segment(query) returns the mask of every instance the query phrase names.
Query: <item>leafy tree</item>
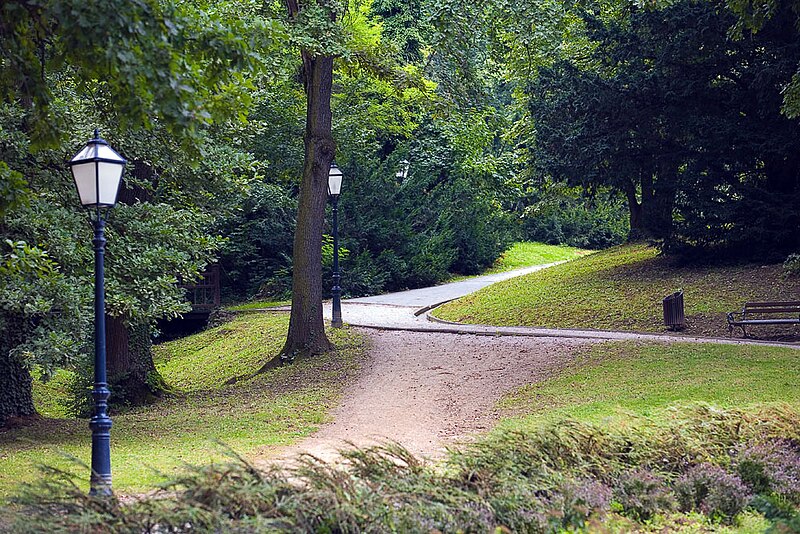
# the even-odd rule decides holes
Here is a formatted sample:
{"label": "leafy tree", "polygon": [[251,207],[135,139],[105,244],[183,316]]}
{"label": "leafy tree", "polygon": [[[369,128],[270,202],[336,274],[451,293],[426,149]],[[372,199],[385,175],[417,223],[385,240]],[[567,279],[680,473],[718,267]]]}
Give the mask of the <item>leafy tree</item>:
{"label": "leafy tree", "polygon": [[[800,3],[796,0],[728,0],[727,5],[739,17],[732,29],[733,34],[739,38],[746,38],[747,31],[759,32],[766,27],[777,23],[785,28],[787,36],[796,40],[800,35]],[[783,111],[790,118],[800,118],[800,63],[798,63],[791,81],[783,86]]]}
{"label": "leafy tree", "polygon": [[[779,116],[766,102],[779,96],[777,87],[789,80],[798,55],[797,42],[764,34],[755,40],[733,42],[727,38],[733,18],[722,6],[698,2],[685,2],[657,11],[634,11],[628,23],[603,23],[594,17],[587,17],[590,39],[597,44],[585,68],[565,61],[543,70],[539,79],[530,86],[531,110],[537,133],[534,155],[540,171],[589,189],[606,184],[624,193],[628,199],[632,235],[671,238],[676,207],[681,208],[681,232],[685,232],[688,218],[703,222],[693,226],[695,244],[706,227],[723,230],[727,241],[746,228],[745,218],[734,213],[747,204],[738,202],[743,196],[754,200],[768,189],[758,184],[773,181],[783,194],[796,195],[797,173],[792,171],[791,139],[798,137],[797,124]],[[793,207],[781,220],[792,229]],[[758,210],[768,218],[777,212]],[[742,219],[743,227],[729,224]],[[780,243],[774,234],[768,243]]]}
{"label": "leafy tree", "polygon": [[[149,321],[186,309],[180,290],[174,284],[180,274],[190,279],[207,260],[215,242],[205,236],[208,222],[195,208],[207,204],[208,187],[198,190],[191,205],[179,185],[200,184],[197,161],[201,151],[206,151],[203,168],[209,160],[222,163],[222,154],[204,147],[211,124],[239,118],[247,108],[250,85],[245,73],[263,68],[261,52],[268,53],[281,34],[278,24],[244,16],[219,18],[219,11],[198,4],[149,1],[119,3],[112,11],[104,4],[57,0],[41,2],[5,2],[0,9],[0,91],[4,95],[0,118],[0,170],[4,179],[0,201],[0,234],[18,249],[49,259],[52,269],[13,269],[14,253],[8,252],[6,271],[16,273],[3,281],[7,293],[0,323],[7,344],[0,353],[0,362],[13,373],[12,382],[21,386],[16,391],[0,390],[3,406],[0,419],[30,413],[29,365],[43,365],[46,373],[56,365],[74,364],[86,353],[89,330],[86,324],[91,255],[79,233],[86,223],[72,200],[75,194],[63,164],[92,128],[107,121],[134,142],[112,137],[112,143],[127,155],[133,166],[127,178],[129,199],[112,216],[109,249],[109,313],[124,326],[109,332],[144,331],[149,344]],[[24,303],[29,288],[50,287],[43,280],[50,276],[58,288],[42,295],[35,307]],[[110,370],[130,371],[130,362],[111,356]],[[142,350],[144,364],[140,379],[153,369],[147,345]],[[72,339],[72,344],[55,343],[59,339]],[[126,356],[124,349],[114,355]]]}

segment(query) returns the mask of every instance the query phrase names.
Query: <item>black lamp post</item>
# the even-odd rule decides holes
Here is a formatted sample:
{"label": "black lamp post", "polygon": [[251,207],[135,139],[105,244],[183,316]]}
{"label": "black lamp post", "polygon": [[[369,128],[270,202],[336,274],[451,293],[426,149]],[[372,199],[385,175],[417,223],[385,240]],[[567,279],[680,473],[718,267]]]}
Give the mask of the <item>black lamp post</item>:
{"label": "black lamp post", "polygon": [[331,165],[328,180],[328,191],[332,201],[333,221],[333,238],[334,254],[333,258],[332,317],[331,326],[337,328],[343,327],[341,309],[341,295],[339,263],[338,232],[338,199],[340,194],[343,174],[334,161]]}
{"label": "black lamp post", "polygon": [[93,138],[68,162],[83,206],[89,209],[90,217],[94,227],[95,275],[95,331],[94,384],[92,394],[95,405],[90,424],[92,432],[92,447],[90,495],[110,495],[112,491],[112,481],[110,455],[110,430],[113,424],[107,413],[109,392],[106,375],[106,352],[104,286],[104,249],[106,241],[104,234],[107,210],[116,204],[120,184],[126,161],[103,140],[96,129]]}

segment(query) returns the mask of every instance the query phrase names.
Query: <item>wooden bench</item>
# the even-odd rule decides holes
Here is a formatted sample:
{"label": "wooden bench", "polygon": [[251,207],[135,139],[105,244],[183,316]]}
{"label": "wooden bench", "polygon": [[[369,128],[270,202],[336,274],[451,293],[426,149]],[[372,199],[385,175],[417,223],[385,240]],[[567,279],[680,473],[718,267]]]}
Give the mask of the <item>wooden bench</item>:
{"label": "wooden bench", "polygon": [[735,326],[740,326],[744,336],[747,337],[746,327],[754,325],[775,325],[800,324],[800,301],[779,301],[775,302],[746,302],[741,312],[731,312],[727,314],[727,320],[729,328],[731,335]]}

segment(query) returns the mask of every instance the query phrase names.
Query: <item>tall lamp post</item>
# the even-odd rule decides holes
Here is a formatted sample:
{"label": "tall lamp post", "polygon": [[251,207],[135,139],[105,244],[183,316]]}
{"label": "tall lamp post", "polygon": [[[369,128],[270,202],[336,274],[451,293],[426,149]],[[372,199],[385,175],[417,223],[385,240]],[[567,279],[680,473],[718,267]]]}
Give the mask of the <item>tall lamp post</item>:
{"label": "tall lamp post", "polygon": [[105,309],[104,294],[104,250],[106,241],[104,234],[107,210],[115,206],[126,161],[99,136],[99,131],[95,130],[93,138],[70,160],[69,164],[82,205],[88,209],[94,229],[95,275],[95,326],[94,383],[92,394],[95,406],[89,425],[92,431],[92,447],[90,495],[110,495],[112,491],[112,481],[110,455],[110,432],[112,422],[107,412],[110,393],[107,382],[106,371]]}
{"label": "tall lamp post", "polygon": [[342,173],[334,161],[331,165],[328,178],[328,192],[332,202],[333,220],[333,242],[334,252],[333,259],[332,316],[331,327],[340,328],[343,326],[341,310],[341,295],[339,263],[338,232],[338,199],[341,191],[342,177]]}

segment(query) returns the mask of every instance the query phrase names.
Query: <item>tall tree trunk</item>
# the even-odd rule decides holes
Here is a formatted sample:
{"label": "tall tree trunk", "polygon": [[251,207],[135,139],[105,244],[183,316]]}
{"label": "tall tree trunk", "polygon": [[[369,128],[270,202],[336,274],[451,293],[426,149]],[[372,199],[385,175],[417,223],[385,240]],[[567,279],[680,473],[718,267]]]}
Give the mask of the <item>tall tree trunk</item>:
{"label": "tall tree trunk", "polygon": [[327,194],[327,183],[330,166],[335,154],[335,146],[331,132],[331,103],[333,68],[333,58],[329,56],[312,57],[303,51],[303,58],[306,80],[307,106],[307,117],[305,137],[305,158],[299,196],[297,220],[293,249],[292,303],[290,321],[286,342],[280,354],[282,361],[290,360],[299,355],[318,354],[329,350],[332,346],[325,333],[322,311],[322,235]]}
{"label": "tall tree trunk", "polygon": [[143,404],[151,400],[163,390],[163,382],[154,365],[150,335],[150,326],[146,323],[127,326],[123,318],[106,315],[106,331],[107,363],[109,386],[112,392],[111,402],[117,404]]}
{"label": "tall tree trunk", "polygon": [[642,222],[642,207],[637,198],[637,190],[635,185],[631,180],[625,183],[625,192],[628,205],[629,215],[629,228],[628,241],[636,241],[645,238]]}
{"label": "tall tree trunk", "polygon": [[648,173],[644,173],[640,181],[641,202],[638,201],[635,187],[626,187],[626,196],[628,201],[630,220],[629,240],[634,241],[640,239],[669,239],[672,233],[673,225],[673,212],[677,188],[677,175],[668,171],[664,171],[655,178]]}
{"label": "tall tree trunk", "polygon": [[13,317],[3,316],[0,321],[0,428],[10,419],[20,417],[28,417],[36,414],[32,397],[32,380],[29,370],[11,351],[20,341],[17,333],[22,331],[23,326],[17,324]]}

